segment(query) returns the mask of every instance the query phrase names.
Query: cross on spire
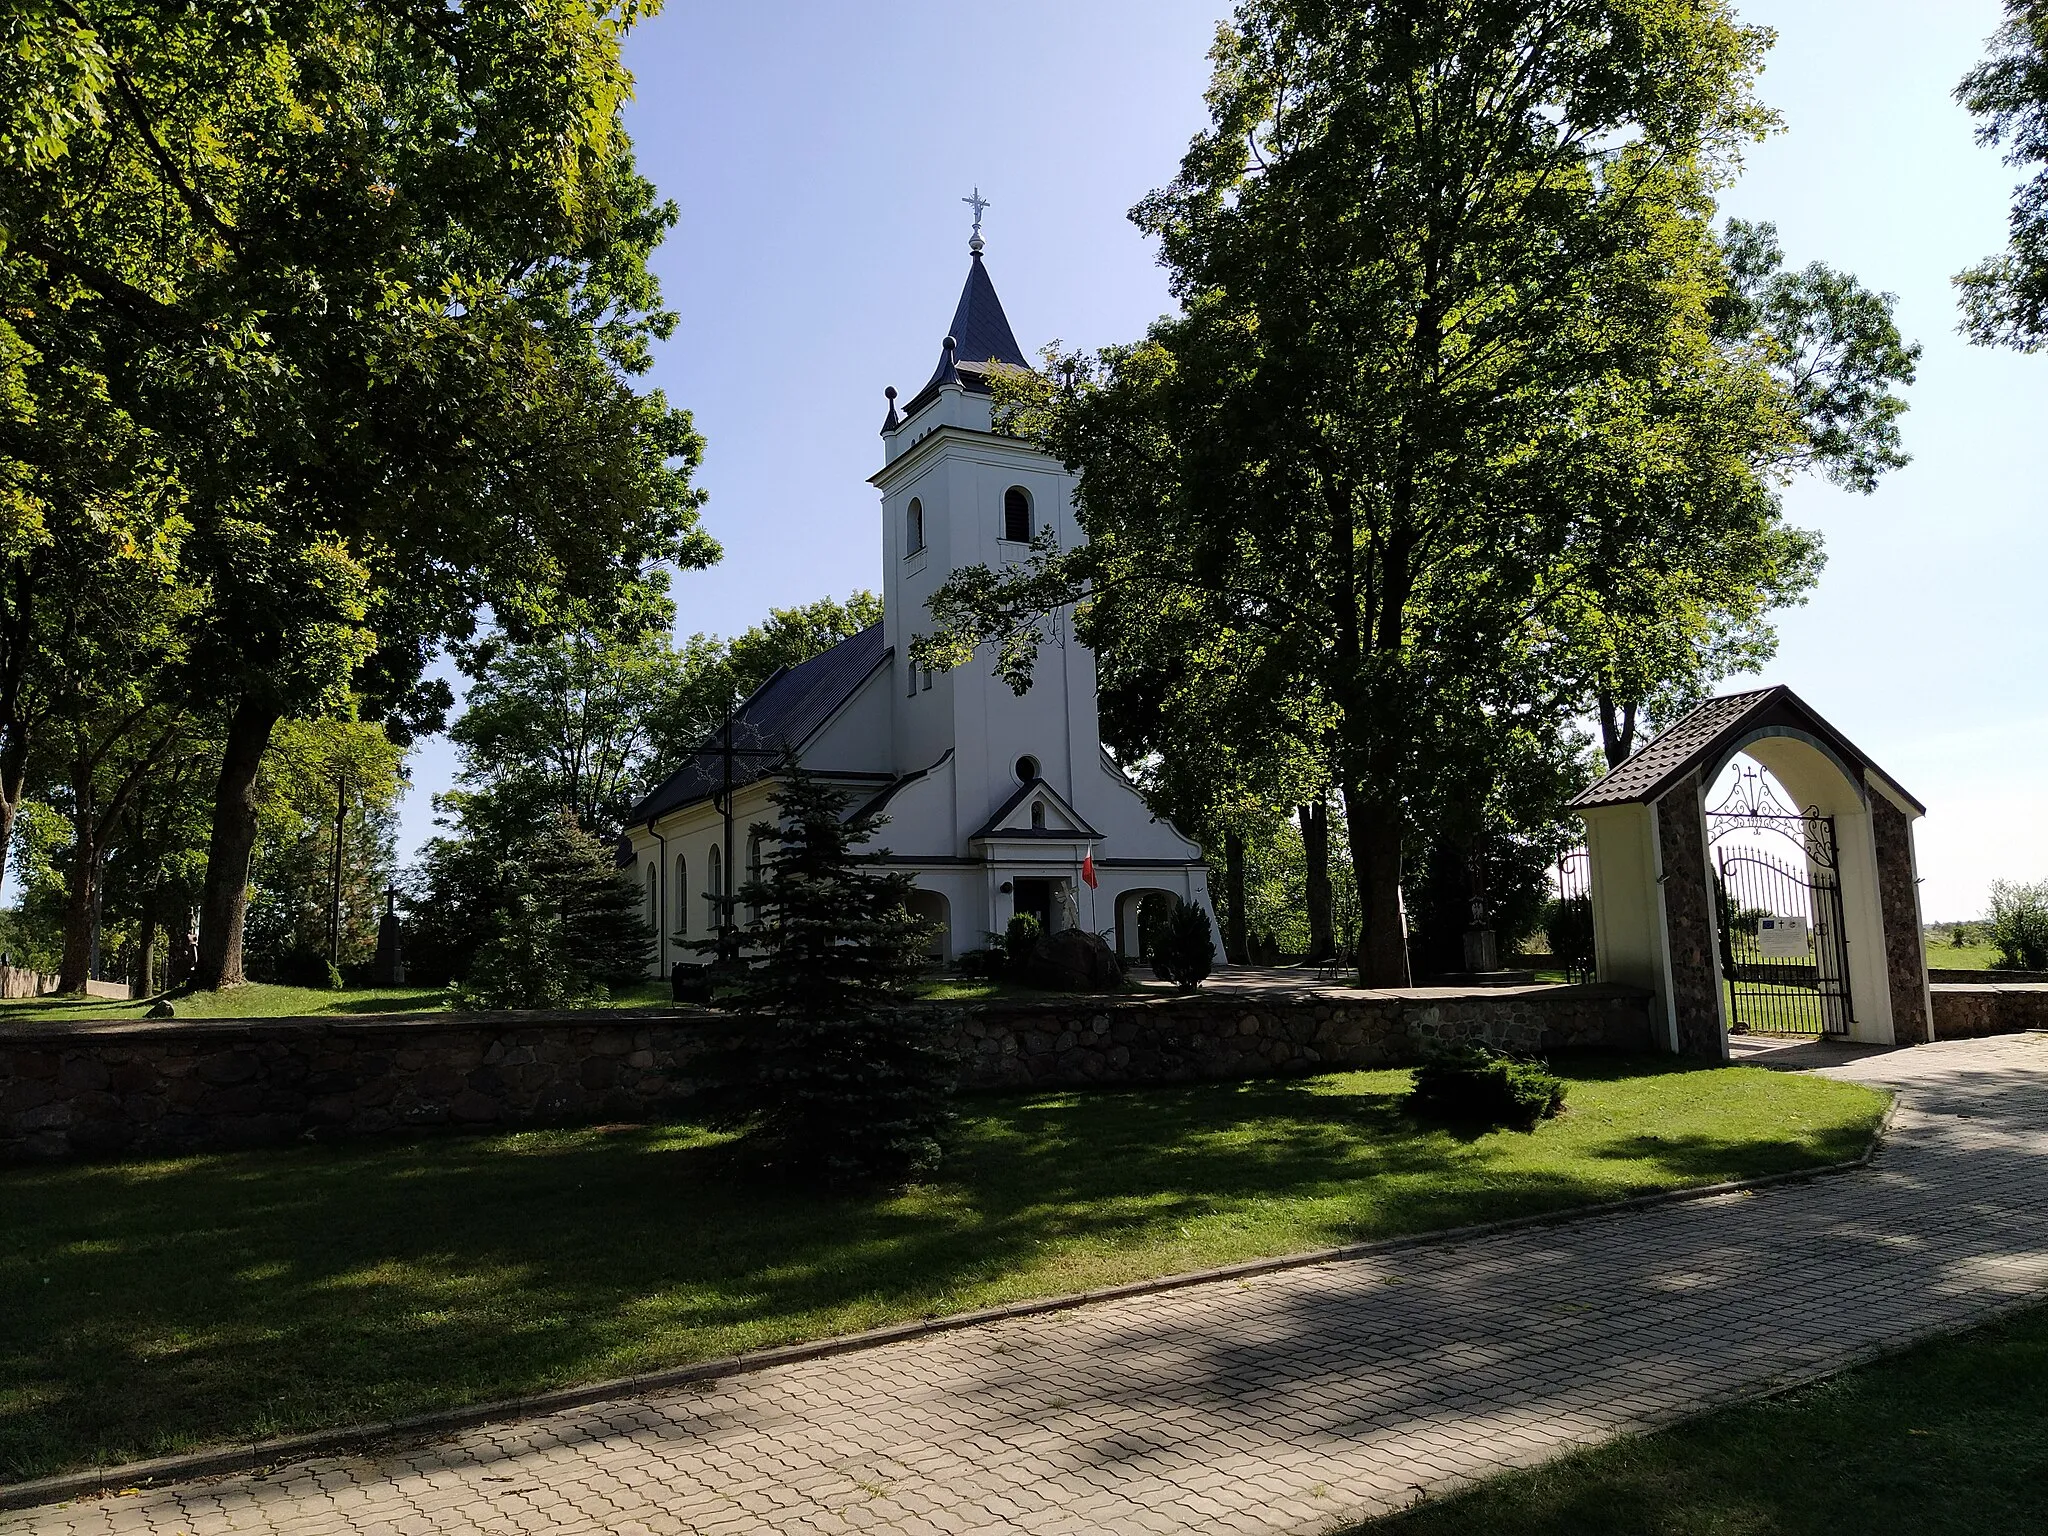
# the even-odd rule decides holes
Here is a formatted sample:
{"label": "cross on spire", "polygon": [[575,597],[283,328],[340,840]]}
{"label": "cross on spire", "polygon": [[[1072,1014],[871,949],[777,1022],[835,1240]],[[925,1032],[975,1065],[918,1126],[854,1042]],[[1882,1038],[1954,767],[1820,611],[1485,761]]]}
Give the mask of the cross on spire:
{"label": "cross on spire", "polygon": [[991,202],[980,195],[977,184],[970,196],[960,200],[972,207],[974,214],[974,221],[970,246],[978,252],[982,247],[981,226],[983,213],[987,207],[992,206]]}

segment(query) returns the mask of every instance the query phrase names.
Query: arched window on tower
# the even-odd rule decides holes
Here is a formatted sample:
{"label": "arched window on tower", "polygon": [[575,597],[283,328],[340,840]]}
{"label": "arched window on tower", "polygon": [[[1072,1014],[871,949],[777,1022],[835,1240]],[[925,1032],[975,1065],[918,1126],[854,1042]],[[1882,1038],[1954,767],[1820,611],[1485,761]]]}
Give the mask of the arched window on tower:
{"label": "arched window on tower", "polygon": [[1032,502],[1029,494],[1022,486],[1012,486],[1004,493],[1004,540],[1014,542],[1029,542],[1032,536]]}
{"label": "arched window on tower", "polygon": [[1044,802],[1035,800],[1032,805],[1031,816],[1032,828],[1036,831],[1043,831],[1046,827],[1046,816]]}
{"label": "arched window on tower", "polygon": [[683,854],[677,854],[674,867],[674,887],[678,895],[678,934],[684,936],[689,933],[687,860]]}
{"label": "arched window on tower", "polygon": [[922,552],[925,547],[924,515],[921,500],[914,497],[910,500],[906,513],[906,556]]}

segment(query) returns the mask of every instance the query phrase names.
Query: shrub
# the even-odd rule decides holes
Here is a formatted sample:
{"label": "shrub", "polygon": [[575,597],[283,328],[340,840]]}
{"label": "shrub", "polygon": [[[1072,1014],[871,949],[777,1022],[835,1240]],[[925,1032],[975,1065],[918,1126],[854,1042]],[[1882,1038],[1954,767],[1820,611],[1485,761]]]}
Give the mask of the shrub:
{"label": "shrub", "polygon": [[495,903],[485,922],[484,939],[469,959],[463,979],[450,988],[450,1003],[460,1009],[564,1008],[602,999],[610,986],[628,984],[643,977],[654,935],[640,913],[639,893],[617,872],[612,850],[565,815],[554,819],[511,848],[497,864]]}
{"label": "shrub", "polygon": [[956,959],[956,968],[963,976],[977,978],[998,978],[1006,973],[1007,959],[1004,948],[999,945],[990,945],[961,952]]}
{"label": "shrub", "polygon": [[1017,913],[1012,916],[1003,937],[1003,948],[1006,969],[1009,974],[1020,975],[1043,934],[1043,927],[1036,917],[1028,913]]}
{"label": "shrub", "polygon": [[2048,969],[2048,882],[2026,883],[1998,881],[1991,885],[1989,921],[1992,941],[2000,952],[1993,968],[2036,971]]}
{"label": "shrub", "polygon": [[1562,1108],[1566,1094],[1565,1084],[1538,1063],[1523,1061],[1479,1045],[1465,1045],[1432,1057],[1417,1069],[1407,1103],[1411,1111],[1429,1118],[1471,1125],[1506,1126],[1531,1131],[1541,1119],[1552,1117]]}
{"label": "shrub", "polygon": [[1575,975],[1591,975],[1595,962],[1595,933],[1591,899],[1588,894],[1553,899],[1546,912],[1545,927],[1549,950],[1557,963]]}
{"label": "shrub", "polygon": [[1196,991],[1214,969],[1215,947],[1208,913],[1197,903],[1178,903],[1171,912],[1155,944],[1151,960],[1155,974],[1185,991]]}

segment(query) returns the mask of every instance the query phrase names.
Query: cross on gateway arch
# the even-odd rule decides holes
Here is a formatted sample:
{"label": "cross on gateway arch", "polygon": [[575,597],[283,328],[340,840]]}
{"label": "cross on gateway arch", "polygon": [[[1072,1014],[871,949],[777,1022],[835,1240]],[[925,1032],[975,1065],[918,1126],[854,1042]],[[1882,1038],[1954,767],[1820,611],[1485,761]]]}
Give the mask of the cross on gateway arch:
{"label": "cross on gateway arch", "polygon": [[[1586,825],[1598,979],[1653,991],[1653,1026],[1666,1050],[1726,1060],[1730,1028],[1832,1034],[1869,1044],[1913,1044],[1933,1038],[1912,829],[1926,808],[1791,691],[1781,686],[1710,698],[1577,797],[1570,805]],[[1746,756],[1770,775],[1746,774],[1729,797],[1710,808],[1705,798],[1737,756]],[[1792,797],[1788,806],[1769,790],[1772,779]]]}

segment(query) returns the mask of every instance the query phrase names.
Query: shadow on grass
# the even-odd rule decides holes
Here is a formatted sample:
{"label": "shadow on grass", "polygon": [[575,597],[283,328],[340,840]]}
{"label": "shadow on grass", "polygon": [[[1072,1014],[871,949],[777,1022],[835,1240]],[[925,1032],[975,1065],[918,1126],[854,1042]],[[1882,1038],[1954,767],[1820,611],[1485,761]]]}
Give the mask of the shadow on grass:
{"label": "shadow on grass", "polygon": [[[959,1145],[942,1181],[894,1194],[834,1199],[741,1179],[721,1138],[688,1126],[552,1131],[0,1173],[0,1293],[24,1302],[0,1308],[0,1476],[18,1478],[209,1442],[396,1416],[933,1314],[1251,1257],[1575,1205],[1655,1188],[1835,1160],[1829,1136],[1772,1135],[1757,1120],[1655,1133],[1684,1119],[1687,1078],[1654,1063],[1574,1062],[1572,1110],[1537,1133],[1458,1139],[1403,1114],[1407,1073],[967,1100]],[[1840,1134],[1859,1147],[1870,1108],[1853,1090],[1770,1074],[1735,1073],[1766,1106],[1836,1095]]]}

